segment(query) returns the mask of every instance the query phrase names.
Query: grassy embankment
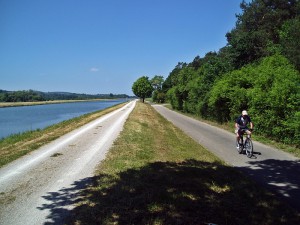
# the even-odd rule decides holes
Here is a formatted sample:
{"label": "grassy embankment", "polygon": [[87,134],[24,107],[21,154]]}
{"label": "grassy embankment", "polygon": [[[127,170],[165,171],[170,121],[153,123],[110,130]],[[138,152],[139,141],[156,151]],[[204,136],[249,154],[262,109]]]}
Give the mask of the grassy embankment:
{"label": "grassy embankment", "polygon": [[41,146],[46,144],[71,131],[82,126],[87,123],[93,120],[117,109],[121,107],[127,103],[123,103],[106,109],[91,113],[83,115],[79,117],[68,120],[62,122],[48,127],[42,130],[38,130],[30,131],[24,133],[13,135],[4,139],[0,140],[0,167],[22,156],[27,154],[32,151],[35,150]]}
{"label": "grassy embankment", "polygon": [[[211,223],[220,224],[297,224],[300,218],[295,211],[279,201],[270,193],[259,187],[237,171],[220,160],[159,115],[150,105],[138,103],[136,107],[128,119],[121,134],[108,154],[105,160],[100,164],[92,183],[88,180],[77,181],[71,190],[66,189],[61,199],[72,199],[73,189],[81,189],[84,185],[89,186],[83,192],[80,200],[72,211],[72,216],[68,224],[201,224]],[[55,198],[59,202],[60,196]]]}

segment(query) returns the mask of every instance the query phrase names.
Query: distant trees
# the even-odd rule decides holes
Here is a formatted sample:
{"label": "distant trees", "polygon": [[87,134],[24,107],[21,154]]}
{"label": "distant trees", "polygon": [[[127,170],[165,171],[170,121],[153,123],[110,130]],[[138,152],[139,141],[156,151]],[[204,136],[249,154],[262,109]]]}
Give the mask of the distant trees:
{"label": "distant trees", "polygon": [[166,95],[165,94],[162,90],[162,85],[164,81],[164,80],[163,76],[155,75],[150,81],[152,86],[154,90],[152,94],[152,100],[155,102],[161,103],[165,102]]}
{"label": "distant trees", "polygon": [[130,96],[123,94],[98,94],[94,95],[84,94],[80,94],[65,92],[43,92],[31,90],[15,91],[10,91],[0,90],[0,102],[34,102],[39,101],[60,100],[78,100],[99,99],[110,99],[123,98],[127,98]]}
{"label": "distant trees", "polygon": [[144,99],[151,96],[153,101],[159,103],[164,103],[166,99],[166,95],[164,91],[162,86],[164,82],[164,80],[163,76],[157,75],[156,75],[151,79],[149,81],[149,77],[145,76],[138,78],[134,83],[132,87],[133,92],[136,96],[141,98],[144,103]]}
{"label": "distant trees", "polygon": [[162,85],[164,81],[164,80],[163,76],[156,75],[150,80],[152,87],[155,89],[153,90],[158,90],[158,91],[162,90]]}
{"label": "distant trees", "polygon": [[147,76],[143,76],[139,78],[133,83],[132,90],[133,92],[136,96],[141,98],[144,103],[145,98],[150,97],[151,97],[152,93],[154,89],[152,86],[151,82],[150,82],[148,77]]}
{"label": "distant trees", "polygon": [[0,93],[0,102],[27,102],[44,101],[45,99],[41,94],[32,90],[24,91],[7,92],[2,90]]}

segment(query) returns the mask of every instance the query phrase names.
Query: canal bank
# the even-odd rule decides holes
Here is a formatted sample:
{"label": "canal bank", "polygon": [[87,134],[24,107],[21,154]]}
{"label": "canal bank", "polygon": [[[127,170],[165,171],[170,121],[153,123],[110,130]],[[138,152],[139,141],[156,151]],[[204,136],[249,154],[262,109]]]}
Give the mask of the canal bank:
{"label": "canal bank", "polygon": [[0,167],[24,155],[25,155],[41,146],[46,144],[71,131],[76,129],[104,115],[120,108],[127,103],[122,103],[105,109],[90,113],[68,120],[63,121],[57,124],[53,125],[41,130],[37,130],[25,132],[21,134],[11,136],[4,139],[0,140]]}

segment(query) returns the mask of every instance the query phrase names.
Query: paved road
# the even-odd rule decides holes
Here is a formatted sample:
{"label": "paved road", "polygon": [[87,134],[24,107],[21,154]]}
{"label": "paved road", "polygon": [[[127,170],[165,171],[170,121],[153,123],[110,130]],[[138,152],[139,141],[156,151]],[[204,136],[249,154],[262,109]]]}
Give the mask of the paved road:
{"label": "paved road", "polygon": [[0,169],[0,224],[9,225],[62,224],[63,219],[68,213],[72,206],[80,196],[78,191],[90,184],[96,165],[104,158],[106,153],[121,130],[125,121],[135,105],[134,100],[123,107],[96,120],[60,138],[32,153]]}
{"label": "paved road", "polygon": [[259,183],[270,190],[277,194],[300,212],[300,160],[287,153],[275,149],[254,141],[254,156],[250,159],[243,155],[238,154],[235,148],[235,135],[227,131],[211,126],[207,124],[175,112],[160,105],[152,105],[156,110],[168,120],[178,127],[195,140],[202,145],[229,164],[241,170],[249,175]]}

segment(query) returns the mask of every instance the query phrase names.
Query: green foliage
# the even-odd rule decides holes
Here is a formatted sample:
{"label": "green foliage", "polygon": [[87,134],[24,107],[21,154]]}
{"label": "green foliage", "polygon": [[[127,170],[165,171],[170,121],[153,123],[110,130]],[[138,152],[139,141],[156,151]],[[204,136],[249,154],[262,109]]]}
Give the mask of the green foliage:
{"label": "green foliage", "polygon": [[[291,125],[286,122],[298,118],[294,115],[299,111],[300,105],[300,75],[287,60],[287,59],[279,55],[264,59],[255,71],[258,75],[254,81],[255,88],[251,91],[251,110],[257,114],[256,119],[258,124],[257,129],[263,132],[267,135],[283,142],[293,142],[299,145],[300,141],[293,138],[297,131],[295,130],[291,133]],[[300,123],[295,121],[292,123]]]}
{"label": "green foliage", "polygon": [[222,123],[235,119],[243,109],[247,109],[251,114],[256,125],[256,132],[285,143],[293,143],[299,147],[299,139],[299,106],[300,92],[299,88],[300,54],[300,46],[299,41],[300,33],[300,0],[254,0],[247,3],[244,0],[241,4],[242,13],[237,16],[236,26],[226,34],[228,44],[217,52],[208,52],[203,58],[196,56],[190,64],[181,62],[176,66],[163,83],[162,88],[173,108],[178,110],[199,115],[207,119],[212,119]]}
{"label": "green foliage", "polygon": [[40,101],[44,101],[45,99],[41,93],[32,90],[26,91],[16,91],[12,92],[4,91],[2,90],[0,93],[0,102],[31,102]]}
{"label": "green foliage", "polygon": [[136,96],[141,98],[143,102],[146,97],[151,97],[153,89],[153,88],[149,79],[147,76],[143,76],[139,78],[133,83],[132,90],[133,92]]}
{"label": "green foliage", "polygon": [[163,92],[156,90],[155,90],[152,95],[152,100],[155,102],[160,103],[164,103],[166,99],[166,94]]}
{"label": "green foliage", "polygon": [[58,100],[78,100],[99,99],[109,99],[124,98],[128,98],[129,96],[125,94],[98,94],[94,95],[90,94],[80,94],[65,92],[43,92],[31,90],[27,91],[26,90],[22,91],[10,91],[0,90],[0,102],[37,102],[41,101]]}
{"label": "green foliage", "polygon": [[284,23],[280,32],[280,43],[282,47],[282,51],[285,56],[294,64],[299,71],[300,71],[300,44],[299,40],[300,34],[300,16],[294,19],[290,20],[289,20]]}
{"label": "green foliage", "polygon": [[172,88],[168,90],[167,94],[167,98],[171,104],[173,108],[173,109],[182,110],[183,108],[183,102],[177,87],[176,86],[172,87]]}
{"label": "green foliage", "polygon": [[209,114],[207,112],[208,98],[208,94],[211,87],[217,78],[222,74],[226,72],[232,68],[230,64],[225,59],[230,57],[226,47],[218,53],[214,52],[210,52],[206,54],[204,58],[196,57],[193,62],[187,65],[181,66],[181,64],[174,69],[170,75],[168,80],[172,79],[172,87],[167,93],[167,97],[171,103],[173,108],[187,112],[197,114],[205,117]]}
{"label": "green foliage", "polygon": [[[288,142],[295,143],[299,148],[300,132],[300,115],[299,106],[297,111],[292,115],[288,117],[286,121],[283,121],[284,134],[283,139],[285,142],[290,143]],[[298,100],[300,96],[298,93]]]}
{"label": "green foliage", "polygon": [[178,63],[176,66],[169,75],[164,82],[162,86],[163,91],[166,93],[167,93],[169,89],[176,85],[177,85],[178,81],[178,76],[180,71],[187,66],[187,65],[188,64],[180,62],[182,63]]}
{"label": "green foliage", "polygon": [[164,79],[163,76],[161,76],[155,75],[150,81],[154,90],[152,96],[152,100],[155,102],[160,103],[164,103],[166,99],[166,95],[162,90],[162,84],[164,83]]}
{"label": "green foliage", "polygon": [[209,106],[211,110],[211,115],[216,119],[221,122],[225,122],[231,120],[235,117],[237,112],[241,112],[244,109],[248,108],[248,103],[247,90],[252,87],[251,80],[251,76],[249,76],[249,68],[244,68],[241,70],[237,70],[227,74],[212,87],[209,98]]}
{"label": "green foliage", "polygon": [[199,101],[199,97],[201,96],[201,88],[198,87],[201,85],[202,78],[199,76],[196,77],[196,78],[187,83],[186,88],[188,91],[188,95],[186,100],[184,103],[184,111],[191,113],[192,113],[198,114],[198,110],[199,112],[197,105]]}
{"label": "green foliage", "polygon": [[251,63],[263,57],[270,55],[269,48],[270,50],[270,43],[275,45],[279,43],[279,30],[284,22],[290,19],[292,19],[299,15],[299,0],[271,0],[267,1],[263,0],[255,0],[247,4],[244,0],[241,4],[242,14],[237,15],[236,27],[230,32],[226,33],[228,44],[232,47],[233,55],[235,56],[234,61],[236,68],[239,68],[246,64]]}
{"label": "green foliage", "polygon": [[237,112],[241,112],[244,109],[248,109],[256,125],[256,132],[267,135],[272,138],[283,142],[292,143],[299,145],[300,141],[293,137],[299,135],[299,122],[300,94],[300,74],[293,67],[286,58],[280,55],[276,55],[263,59],[261,63],[257,65],[249,65],[239,70],[234,71],[227,74],[215,84],[210,93],[209,104],[214,117],[221,122],[234,119]]}
{"label": "green foliage", "polygon": [[163,76],[155,75],[150,81],[152,85],[154,90],[158,90],[158,91],[162,90],[162,85],[164,81],[164,80]]}

